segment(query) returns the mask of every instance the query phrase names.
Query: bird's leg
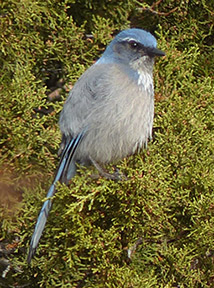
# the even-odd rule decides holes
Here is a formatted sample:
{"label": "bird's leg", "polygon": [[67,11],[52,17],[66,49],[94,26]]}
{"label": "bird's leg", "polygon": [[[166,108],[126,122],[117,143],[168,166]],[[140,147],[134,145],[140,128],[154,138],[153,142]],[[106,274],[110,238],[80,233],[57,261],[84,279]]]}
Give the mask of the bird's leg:
{"label": "bird's leg", "polygon": [[110,180],[123,180],[125,179],[126,181],[127,177],[126,176],[122,174],[117,170],[113,173],[109,173],[102,167],[91,157],[89,155],[90,160],[94,166],[98,171],[100,175]]}

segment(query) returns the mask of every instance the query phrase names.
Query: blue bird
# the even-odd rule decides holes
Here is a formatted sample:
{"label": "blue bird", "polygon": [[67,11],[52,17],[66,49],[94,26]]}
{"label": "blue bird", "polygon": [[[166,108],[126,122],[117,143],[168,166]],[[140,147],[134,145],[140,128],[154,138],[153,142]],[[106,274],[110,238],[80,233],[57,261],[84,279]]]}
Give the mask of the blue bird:
{"label": "blue bird", "polygon": [[60,148],[61,158],[54,180],[48,192],[47,199],[44,203],[39,215],[31,241],[27,260],[29,264],[37,247],[46,223],[48,215],[52,205],[52,200],[50,199],[56,191],[56,182],[67,183],[76,174],[76,164],[87,165],[93,164],[97,168],[102,171],[99,164],[106,164],[123,158],[134,153],[142,147],[147,145],[148,139],[152,138],[152,131],[154,112],[154,95],[153,74],[154,56],[163,56],[166,54],[158,49],[155,37],[145,30],[133,28],[122,31],[117,35],[107,47],[101,58],[82,75],[71,90],[61,113],[59,122],[62,135],[62,140]]}

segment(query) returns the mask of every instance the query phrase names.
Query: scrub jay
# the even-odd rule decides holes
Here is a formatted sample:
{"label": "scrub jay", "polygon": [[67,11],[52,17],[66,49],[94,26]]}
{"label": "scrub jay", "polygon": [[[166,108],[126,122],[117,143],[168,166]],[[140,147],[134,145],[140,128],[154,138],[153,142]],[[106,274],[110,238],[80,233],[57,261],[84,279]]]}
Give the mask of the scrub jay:
{"label": "scrub jay", "polygon": [[29,264],[34,254],[46,223],[48,215],[52,205],[51,197],[53,196],[56,190],[56,182],[67,183],[75,175],[76,169],[76,163],[83,165],[95,164],[97,168],[99,163],[104,164],[116,161],[134,153],[138,149],[147,144],[148,139],[152,137],[152,132],[154,108],[153,65],[155,56],[164,56],[165,53],[156,48],[157,44],[155,37],[145,30],[132,28],[122,31],[117,35],[107,47],[101,58],[82,75],[71,90],[62,110],[59,122],[62,135],[62,140],[60,148],[61,158],[54,180],[47,194],[48,199],[44,203],[38,218],[31,241],[27,260]]}

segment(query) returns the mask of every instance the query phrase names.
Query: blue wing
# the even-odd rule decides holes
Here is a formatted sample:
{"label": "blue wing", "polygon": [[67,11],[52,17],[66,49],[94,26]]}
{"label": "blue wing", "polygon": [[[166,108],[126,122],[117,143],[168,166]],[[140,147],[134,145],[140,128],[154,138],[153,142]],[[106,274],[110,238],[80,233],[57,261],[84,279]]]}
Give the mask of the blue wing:
{"label": "blue wing", "polygon": [[66,143],[62,153],[60,162],[53,182],[49,189],[49,190],[46,197],[49,198],[45,201],[38,217],[34,232],[31,239],[29,251],[27,259],[27,262],[30,263],[38,245],[40,239],[46,223],[48,215],[50,211],[52,205],[52,201],[50,198],[54,195],[56,191],[56,182],[61,181],[59,182],[66,183],[75,173],[75,165],[74,158],[75,152],[79,145],[85,133],[84,131],[77,136],[77,137],[70,140]]}

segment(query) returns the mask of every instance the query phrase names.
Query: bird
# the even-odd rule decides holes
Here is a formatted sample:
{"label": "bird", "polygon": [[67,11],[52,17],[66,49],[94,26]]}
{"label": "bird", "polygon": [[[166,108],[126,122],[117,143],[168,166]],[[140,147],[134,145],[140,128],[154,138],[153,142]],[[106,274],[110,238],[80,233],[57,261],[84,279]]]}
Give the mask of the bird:
{"label": "bird", "polygon": [[76,168],[77,164],[86,166],[93,165],[99,170],[100,164],[103,165],[115,162],[128,156],[133,154],[141,148],[146,147],[148,140],[152,138],[152,130],[154,114],[154,95],[153,72],[154,60],[155,56],[164,56],[165,54],[162,50],[158,49],[156,38],[149,32],[139,28],[130,28],[122,31],[115,36],[99,59],[81,75],[71,90],[60,114],[59,124],[62,136],[60,148],[60,161],[52,184],[47,194],[47,199],[44,203],[37,220],[30,244],[27,260],[29,265],[34,255],[45,226],[47,218],[52,206],[52,197],[56,191],[56,183],[59,182],[67,185],[76,173]]}

